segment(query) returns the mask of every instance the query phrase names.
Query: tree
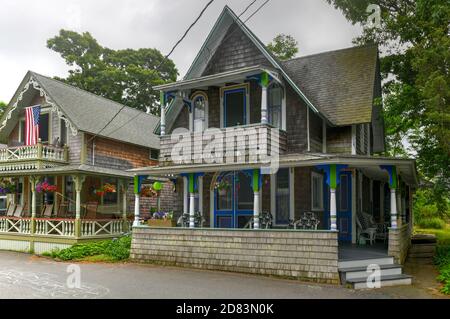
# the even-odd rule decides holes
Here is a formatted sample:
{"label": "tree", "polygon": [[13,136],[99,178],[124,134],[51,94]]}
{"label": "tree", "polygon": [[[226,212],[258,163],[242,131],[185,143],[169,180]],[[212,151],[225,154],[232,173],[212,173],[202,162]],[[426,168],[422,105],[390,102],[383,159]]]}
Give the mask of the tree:
{"label": "tree", "polygon": [[2,117],[5,110],[6,110],[7,104],[4,102],[0,101],[0,118]]}
{"label": "tree", "polygon": [[159,111],[158,105],[159,101],[159,92],[152,90],[153,86],[175,81],[177,77],[178,72],[172,60],[166,58],[156,49],[149,48],[114,50],[101,46],[89,32],[80,34],[74,31],[60,30],[59,35],[47,40],[47,47],[61,55],[68,65],[72,67],[66,79],[56,78],[69,84],[134,108],[152,113],[157,115]]}
{"label": "tree", "polygon": [[[354,24],[359,23],[363,26],[363,34],[353,41],[357,44],[378,43],[382,51],[381,68],[383,80],[384,111],[390,152],[405,139],[411,144],[412,149],[408,151],[417,158],[418,169],[422,176],[434,184],[433,193],[441,214],[448,211],[448,195],[450,191],[450,43],[450,4],[448,0],[326,0],[342,11],[348,20]],[[379,25],[373,24],[373,19],[377,13],[377,8],[368,4],[378,4],[380,15]]]}
{"label": "tree", "polygon": [[268,50],[272,53],[279,59],[283,61],[291,59],[295,57],[298,52],[298,43],[293,36],[283,34],[279,34],[274,38],[272,42],[267,45]]}

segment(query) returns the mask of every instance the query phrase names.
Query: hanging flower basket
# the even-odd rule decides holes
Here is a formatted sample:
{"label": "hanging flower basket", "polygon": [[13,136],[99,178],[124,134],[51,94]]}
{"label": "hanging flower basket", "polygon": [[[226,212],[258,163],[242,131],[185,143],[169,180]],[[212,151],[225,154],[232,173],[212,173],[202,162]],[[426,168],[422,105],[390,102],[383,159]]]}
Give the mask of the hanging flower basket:
{"label": "hanging flower basket", "polygon": [[224,196],[226,195],[228,190],[230,189],[230,185],[227,181],[223,180],[221,181],[216,182],[214,188],[218,191],[219,195]]}
{"label": "hanging flower basket", "polygon": [[56,185],[52,185],[50,184],[46,181],[42,182],[41,182],[36,185],[36,191],[39,193],[53,193],[57,191],[57,189]]}
{"label": "hanging flower basket", "polygon": [[100,197],[105,195],[105,193],[116,193],[116,191],[117,191],[115,186],[111,184],[106,184],[99,188],[94,190],[94,194]]}
{"label": "hanging flower basket", "polygon": [[0,184],[0,194],[3,195],[14,193],[16,192],[16,185],[9,182],[4,182]]}
{"label": "hanging flower basket", "polygon": [[144,186],[146,187],[142,187],[141,190],[140,195],[143,197],[149,197],[151,198],[159,196],[157,191],[152,188],[154,187],[148,186]]}

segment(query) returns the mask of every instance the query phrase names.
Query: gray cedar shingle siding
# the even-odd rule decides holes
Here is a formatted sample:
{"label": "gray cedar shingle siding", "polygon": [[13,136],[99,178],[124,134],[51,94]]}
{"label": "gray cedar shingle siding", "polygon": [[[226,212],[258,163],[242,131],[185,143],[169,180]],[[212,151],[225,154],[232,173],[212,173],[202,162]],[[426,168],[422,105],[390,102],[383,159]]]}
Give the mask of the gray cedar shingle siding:
{"label": "gray cedar shingle siding", "polygon": [[308,146],[307,141],[307,107],[302,100],[299,99],[297,94],[293,90],[290,86],[286,87],[286,113],[287,135],[287,153],[296,153],[303,152],[307,151]]}
{"label": "gray cedar shingle siding", "polygon": [[257,65],[266,65],[270,66],[270,62],[266,58],[261,52],[236,24],[232,24],[228,30],[223,42],[220,45],[213,56],[208,65],[203,73],[203,76],[224,72],[245,67]]}
{"label": "gray cedar shingle siding", "polygon": [[377,70],[378,51],[376,46],[366,46],[340,50],[302,57],[283,62],[283,66],[287,73],[311,101],[325,116],[330,122],[337,126],[341,126],[360,123],[370,123],[372,119],[372,110],[374,95],[374,87]]}

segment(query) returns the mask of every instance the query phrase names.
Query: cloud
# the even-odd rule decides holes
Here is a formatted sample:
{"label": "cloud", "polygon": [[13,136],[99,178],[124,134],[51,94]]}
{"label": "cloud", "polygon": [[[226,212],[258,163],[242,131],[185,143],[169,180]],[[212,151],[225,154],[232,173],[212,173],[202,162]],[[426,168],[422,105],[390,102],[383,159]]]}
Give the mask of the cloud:
{"label": "cloud", "polygon": [[[103,45],[113,49],[154,47],[166,54],[196,17],[205,4],[207,0],[124,0],[120,1],[104,0],[70,0],[66,1],[50,0],[31,1],[3,0],[0,24],[0,99],[8,103],[28,69],[50,76],[66,76],[68,68],[60,56],[46,48],[46,40],[56,35],[61,28],[71,29],[79,32],[88,31]],[[352,39],[360,33],[360,28],[347,22],[340,12],[336,10],[324,0],[271,0],[268,5],[249,21],[248,25],[261,40],[266,43],[279,33],[291,34],[299,41],[300,55],[304,55],[351,46]],[[252,0],[216,0],[171,57],[176,64],[182,76],[186,72],[224,6],[229,5],[238,15]],[[255,4],[242,18],[246,19],[264,0],[258,0]]]}

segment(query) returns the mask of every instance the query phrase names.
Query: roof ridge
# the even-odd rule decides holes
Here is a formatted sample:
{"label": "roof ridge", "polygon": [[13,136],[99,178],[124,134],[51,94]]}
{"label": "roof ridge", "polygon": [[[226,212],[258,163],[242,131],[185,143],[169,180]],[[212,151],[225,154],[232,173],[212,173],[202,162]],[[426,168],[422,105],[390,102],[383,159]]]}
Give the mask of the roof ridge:
{"label": "roof ridge", "polygon": [[61,84],[70,88],[73,89],[83,92],[96,97],[97,98],[103,99],[118,105],[118,106],[123,107],[123,106],[129,109],[159,119],[159,117],[153,114],[145,112],[118,102],[102,96],[88,91],[61,81],[41,74],[30,70],[29,72],[33,75],[36,75]]}
{"label": "roof ridge", "polygon": [[359,49],[371,47],[375,47],[378,48],[378,45],[376,44],[364,44],[366,45],[348,47],[339,49],[331,50],[310,54],[307,55],[294,58],[284,61],[280,62],[283,63],[285,63],[294,61],[315,56],[337,52],[345,51],[355,49]]}

